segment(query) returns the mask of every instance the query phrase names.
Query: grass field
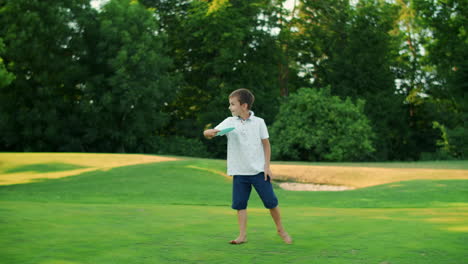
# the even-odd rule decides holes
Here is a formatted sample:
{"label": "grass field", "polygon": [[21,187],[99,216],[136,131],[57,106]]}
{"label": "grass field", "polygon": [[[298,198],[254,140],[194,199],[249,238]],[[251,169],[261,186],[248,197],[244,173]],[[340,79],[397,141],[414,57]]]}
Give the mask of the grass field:
{"label": "grass field", "polygon": [[[390,183],[341,192],[293,192],[275,188],[282,209],[284,225],[295,240],[293,245],[285,245],[276,234],[272,220],[254,192],[249,205],[249,243],[235,247],[226,243],[237,236],[236,213],[230,208],[231,180],[223,174],[225,167],[225,161],[201,159],[174,159],[164,162],[154,156],[143,156],[148,162],[127,163],[133,159],[141,159],[140,155],[121,156],[106,154],[82,154],[72,157],[68,154],[22,154],[0,153],[0,184],[19,179],[22,184],[0,185],[0,259],[0,263],[192,263],[373,263],[381,264],[412,263],[462,264],[468,262],[468,180],[451,177],[453,171],[466,170],[466,162],[434,163],[433,178],[401,181],[396,180]],[[388,166],[355,164],[360,168],[409,168],[431,169],[430,163],[409,165],[392,163]],[[62,176],[51,179],[48,175],[59,172]],[[355,181],[369,181],[362,177],[354,177]],[[333,164],[314,164],[331,168]],[[336,168],[352,165],[334,164]],[[77,174],[77,170],[90,169]]]}

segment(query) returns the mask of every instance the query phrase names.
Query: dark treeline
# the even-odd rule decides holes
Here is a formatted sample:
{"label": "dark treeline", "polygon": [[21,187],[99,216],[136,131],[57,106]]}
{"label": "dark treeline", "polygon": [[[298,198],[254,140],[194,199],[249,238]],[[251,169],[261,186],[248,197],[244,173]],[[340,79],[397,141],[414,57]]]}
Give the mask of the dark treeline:
{"label": "dark treeline", "polygon": [[425,0],[366,1],[330,0],[324,1],[296,0],[292,9],[283,8],[283,1],[253,0],[191,0],[109,0],[99,9],[93,8],[89,0],[58,0],[54,1],[0,0],[0,151],[117,152],[171,154],[223,158],[225,154],[225,140],[208,141],[202,138],[203,129],[212,127],[229,115],[227,97],[232,90],[243,87],[251,89],[257,97],[253,110],[270,125],[274,158],[304,160],[380,160],[463,159],[468,155],[467,109],[468,61],[468,0],[429,1]]}

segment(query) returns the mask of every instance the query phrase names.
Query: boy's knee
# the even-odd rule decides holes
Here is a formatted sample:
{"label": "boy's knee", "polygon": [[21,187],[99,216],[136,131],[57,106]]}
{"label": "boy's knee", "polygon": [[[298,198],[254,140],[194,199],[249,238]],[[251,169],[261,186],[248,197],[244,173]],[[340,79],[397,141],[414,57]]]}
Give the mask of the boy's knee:
{"label": "boy's knee", "polygon": [[277,207],[278,205],[278,200],[276,197],[272,199],[267,201],[263,201],[265,208],[269,209],[273,209]]}
{"label": "boy's knee", "polygon": [[245,201],[234,201],[231,207],[233,208],[231,209],[238,210],[243,210],[247,208],[247,202]]}

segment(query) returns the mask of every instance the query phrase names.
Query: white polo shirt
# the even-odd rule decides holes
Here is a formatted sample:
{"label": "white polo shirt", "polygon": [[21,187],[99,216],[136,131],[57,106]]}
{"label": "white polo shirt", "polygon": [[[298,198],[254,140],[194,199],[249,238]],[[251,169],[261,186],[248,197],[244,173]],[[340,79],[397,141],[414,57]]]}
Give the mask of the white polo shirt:
{"label": "white polo shirt", "polygon": [[227,174],[232,176],[235,175],[255,175],[261,172],[264,172],[265,159],[263,145],[261,140],[269,138],[268,130],[264,121],[262,118],[256,117],[252,111],[250,111],[250,116],[247,120],[243,120],[239,117],[228,117],[214,128],[220,130],[234,126],[234,130],[226,134],[228,139],[227,160]]}

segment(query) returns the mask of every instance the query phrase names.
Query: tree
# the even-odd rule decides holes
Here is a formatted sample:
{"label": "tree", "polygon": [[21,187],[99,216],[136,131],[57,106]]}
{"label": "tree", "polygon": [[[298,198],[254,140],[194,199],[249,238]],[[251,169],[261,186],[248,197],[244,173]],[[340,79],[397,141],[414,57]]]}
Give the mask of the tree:
{"label": "tree", "polygon": [[81,66],[79,62],[82,51],[80,42],[82,38],[83,30],[81,22],[82,17],[92,11],[89,5],[89,1],[81,0],[59,0],[51,4],[47,2],[37,1],[17,0],[19,1],[0,1],[0,34],[5,44],[5,51],[3,57],[7,70],[15,76],[15,80],[1,89],[0,108],[0,149],[4,150],[29,151],[82,150],[79,143],[73,144],[78,140],[72,136],[73,126],[77,111],[76,100],[81,93],[77,86],[82,80],[85,74],[85,68]]}
{"label": "tree", "polygon": [[396,57],[396,61],[392,68],[395,74],[396,92],[405,98],[403,102],[405,112],[402,116],[402,120],[406,120],[407,125],[407,134],[404,138],[406,147],[403,152],[413,159],[419,159],[421,153],[436,151],[436,140],[438,136],[437,131],[432,128],[432,123],[434,119],[434,112],[428,103],[432,99],[428,96],[430,89],[430,83],[437,77],[433,66],[428,63],[425,53],[426,51],[424,46],[430,35],[430,31],[421,22],[421,17],[417,15],[417,11],[415,8],[414,1],[400,0],[395,1],[399,11],[395,26],[391,33],[395,38],[399,46],[398,53]]}
{"label": "tree", "polygon": [[311,161],[356,161],[369,159],[370,155],[374,150],[372,145],[373,133],[369,121],[363,112],[365,103],[359,99],[355,105],[350,99],[343,100],[336,96],[332,96],[329,88],[320,90],[307,88],[303,88],[293,94],[281,105],[279,113],[271,129],[272,147],[275,159],[281,159]]}
{"label": "tree", "polygon": [[[1,89],[9,85],[14,79],[15,78],[14,75],[7,71],[7,70],[3,62],[3,60],[0,56],[0,89]],[[4,51],[5,47],[2,39],[0,37],[0,55],[2,55]]]}
{"label": "tree", "polygon": [[366,101],[364,111],[371,121],[372,126],[379,139],[376,143],[376,150],[374,159],[380,160],[408,158],[401,156],[408,152],[402,151],[413,147],[407,145],[409,134],[403,106],[404,96],[395,93],[394,73],[392,69],[395,63],[399,48],[399,44],[396,38],[389,33],[394,27],[398,9],[392,5],[383,1],[361,1],[354,5],[345,0],[321,1],[306,1],[299,6],[299,18],[296,23],[298,29],[297,36],[297,52],[296,59],[300,62],[304,79],[309,80],[309,87],[317,88],[330,86],[332,94],[344,98],[349,97],[354,101],[362,99]]}
{"label": "tree", "polygon": [[87,149],[92,151],[127,152],[146,152],[155,148],[153,139],[168,123],[168,114],[164,112],[164,108],[172,101],[172,97],[177,91],[177,85],[174,77],[168,72],[171,65],[171,59],[167,56],[165,48],[165,36],[160,30],[157,18],[152,10],[147,9],[136,1],[122,0],[112,0],[104,6],[97,18],[95,27],[96,31],[90,33],[87,37],[87,42],[90,46],[87,58],[91,76],[83,88],[83,97],[80,102],[87,118],[85,136],[88,143]]}
{"label": "tree", "polygon": [[[7,70],[3,62],[3,60],[1,56],[0,57],[0,94],[7,94],[8,87],[10,83],[14,80],[15,76],[9,72]],[[9,125],[8,119],[9,117],[9,113],[5,111],[5,106],[0,106],[0,125]],[[0,39],[0,55],[3,55],[5,48],[5,47],[1,38]],[[3,148],[6,142],[2,142],[2,140],[0,140],[0,149],[4,149]],[[8,102],[4,102],[0,97],[0,104],[3,104]],[[6,127],[3,128],[7,131]]]}
{"label": "tree", "polygon": [[447,142],[451,145],[452,155],[458,158],[466,158],[468,155],[468,140],[466,129],[466,124],[468,121],[468,103],[467,99],[468,81],[468,1],[464,0],[434,1],[427,1],[415,0],[414,4],[417,15],[420,19],[421,26],[430,31],[430,38],[427,39],[424,46],[427,51],[427,62],[435,68],[436,77],[428,83],[429,89],[427,93],[429,97],[428,106],[435,114],[433,119],[447,129]]}
{"label": "tree", "polygon": [[[180,1],[176,4],[170,1],[145,0],[146,4],[156,7],[156,12],[162,11],[161,17],[164,21],[164,29],[168,36],[168,45],[171,55],[174,59],[175,70],[183,76],[183,81],[174,101],[169,106],[171,117],[171,129],[168,133],[190,138],[197,138],[203,141],[201,131],[208,126],[213,126],[220,122],[229,114],[227,102],[229,93],[234,90],[243,87],[251,89],[258,99],[254,106],[254,111],[261,114],[268,122],[272,121],[278,110],[278,99],[280,91],[278,84],[278,60],[277,45],[275,37],[271,35],[270,29],[278,22],[273,17],[276,10],[270,1],[257,0],[253,1],[242,1],[238,0],[230,1]],[[226,148],[223,143],[211,141],[206,143],[212,153],[218,157],[224,157]],[[174,4],[169,8],[169,2]]]}

